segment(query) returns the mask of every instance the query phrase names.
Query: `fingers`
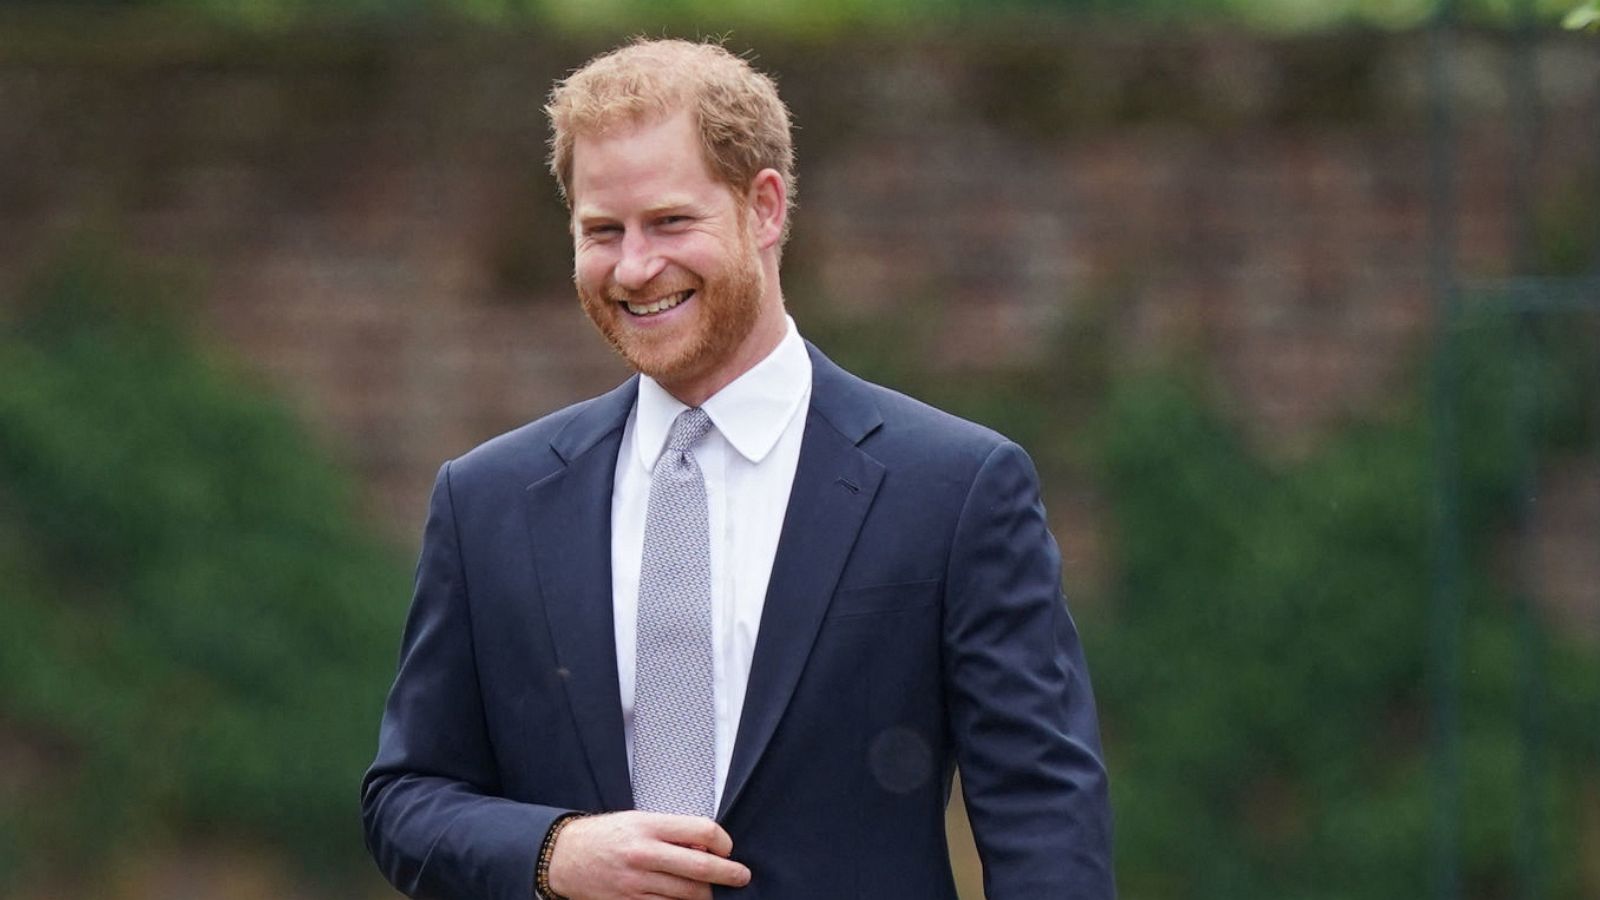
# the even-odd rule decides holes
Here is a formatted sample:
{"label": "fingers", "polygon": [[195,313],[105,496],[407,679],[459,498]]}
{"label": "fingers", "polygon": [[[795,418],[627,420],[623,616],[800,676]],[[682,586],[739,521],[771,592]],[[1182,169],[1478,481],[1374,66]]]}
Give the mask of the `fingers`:
{"label": "fingers", "polygon": [[717,856],[728,857],[732,851],[732,840],[726,831],[713,820],[701,817],[656,813],[646,813],[647,820],[653,834],[659,839],[686,847],[698,847]]}
{"label": "fingers", "polygon": [[696,882],[661,873],[646,873],[634,878],[625,890],[624,896],[646,898],[670,898],[670,900],[712,900],[712,889],[709,884]]}
{"label": "fingers", "polygon": [[665,843],[661,848],[661,855],[656,862],[655,870],[693,882],[707,885],[712,884],[734,887],[741,887],[749,883],[750,870],[742,864],[704,851]]}

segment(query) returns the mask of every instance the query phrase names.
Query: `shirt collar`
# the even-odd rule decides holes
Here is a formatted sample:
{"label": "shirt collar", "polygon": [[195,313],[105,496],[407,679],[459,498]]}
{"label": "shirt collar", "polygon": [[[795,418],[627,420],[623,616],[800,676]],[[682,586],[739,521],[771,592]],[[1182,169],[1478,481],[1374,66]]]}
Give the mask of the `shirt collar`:
{"label": "shirt collar", "polygon": [[[786,315],[786,333],[776,348],[765,358],[710,398],[702,406],[718,432],[748,461],[759,464],[773,448],[811,391],[811,361],[793,320]],[[673,421],[687,406],[672,396],[651,377],[641,375],[635,414],[635,445],[639,460],[646,470],[651,470],[664,448]]]}

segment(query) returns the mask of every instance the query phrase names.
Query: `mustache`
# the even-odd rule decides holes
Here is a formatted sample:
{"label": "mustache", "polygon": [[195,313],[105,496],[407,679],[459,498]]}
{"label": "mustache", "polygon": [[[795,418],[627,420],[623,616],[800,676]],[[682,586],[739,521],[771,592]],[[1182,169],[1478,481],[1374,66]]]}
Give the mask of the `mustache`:
{"label": "mustache", "polygon": [[647,303],[689,290],[700,290],[701,284],[684,281],[674,281],[670,282],[652,283],[642,288],[633,290],[625,289],[613,284],[608,284],[603,288],[602,293],[606,300],[616,303]]}

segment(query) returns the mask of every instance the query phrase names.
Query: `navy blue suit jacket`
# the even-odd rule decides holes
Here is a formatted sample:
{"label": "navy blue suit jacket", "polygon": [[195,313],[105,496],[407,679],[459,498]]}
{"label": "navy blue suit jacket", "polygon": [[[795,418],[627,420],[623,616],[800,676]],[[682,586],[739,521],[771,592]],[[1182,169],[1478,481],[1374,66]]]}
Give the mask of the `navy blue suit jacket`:
{"label": "navy blue suit jacket", "polygon": [[[945,842],[944,813],[956,765],[983,863],[986,895],[993,898],[1113,898],[1107,787],[1087,669],[1061,592],[1059,554],[1047,527],[1034,468],[1024,452],[995,433],[849,375],[812,348],[814,390],[718,819],[753,878],[743,890],[717,889],[717,897],[774,900],[938,900],[956,897]],[[638,384],[633,381],[490,441],[442,467],[434,490],[400,662],[362,798],[368,844],[385,876],[409,896],[463,900],[530,900],[537,849],[553,819],[569,810],[608,811],[632,807],[618,689],[610,591],[610,497],[620,439]]]}

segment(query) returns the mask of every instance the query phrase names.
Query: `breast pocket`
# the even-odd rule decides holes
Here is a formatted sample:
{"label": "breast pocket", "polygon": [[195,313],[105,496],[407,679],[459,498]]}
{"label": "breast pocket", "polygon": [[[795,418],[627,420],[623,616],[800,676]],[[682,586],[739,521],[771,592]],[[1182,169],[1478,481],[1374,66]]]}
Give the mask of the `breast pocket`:
{"label": "breast pocket", "polygon": [[905,582],[840,589],[836,594],[827,614],[827,619],[836,620],[934,609],[939,603],[941,581],[936,579]]}

